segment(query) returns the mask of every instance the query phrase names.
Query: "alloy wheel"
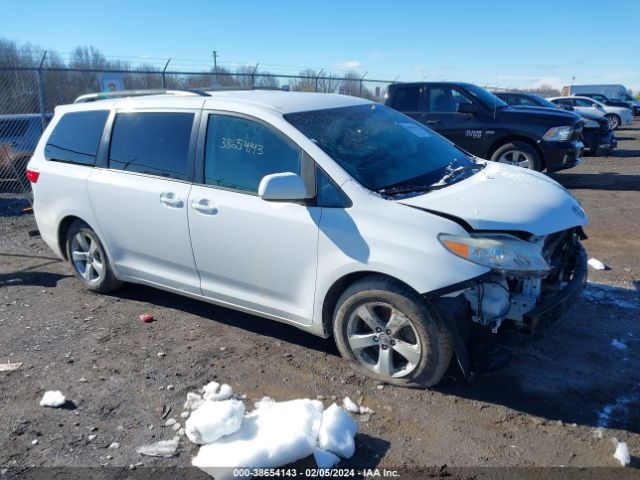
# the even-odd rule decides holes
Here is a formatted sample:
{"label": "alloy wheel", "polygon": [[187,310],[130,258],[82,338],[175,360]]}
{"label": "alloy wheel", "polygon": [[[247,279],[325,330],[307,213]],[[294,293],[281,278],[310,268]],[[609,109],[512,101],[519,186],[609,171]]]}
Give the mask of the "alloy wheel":
{"label": "alloy wheel", "polygon": [[402,377],[412,372],[419,364],[423,349],[418,335],[411,320],[400,311],[390,304],[382,302],[367,302],[355,308],[348,320],[347,329],[349,346],[361,364],[379,375],[393,377]]}
{"label": "alloy wheel", "polygon": [[103,274],[104,270],[104,262],[96,241],[86,234],[79,231],[73,238],[71,244],[71,252],[73,264],[78,273],[89,283],[97,283]]}
{"label": "alloy wheel", "polygon": [[509,150],[504,153],[498,158],[498,162],[521,167],[524,168],[530,168],[531,162],[529,155],[525,152],[518,150]]}

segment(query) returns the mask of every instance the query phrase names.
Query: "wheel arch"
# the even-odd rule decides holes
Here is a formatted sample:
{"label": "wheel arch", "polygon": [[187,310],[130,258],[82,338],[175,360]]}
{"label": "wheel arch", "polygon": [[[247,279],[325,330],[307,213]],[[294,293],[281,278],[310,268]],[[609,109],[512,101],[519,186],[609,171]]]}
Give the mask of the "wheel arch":
{"label": "wheel arch", "polygon": [[77,216],[73,215],[66,215],[59,223],[57,235],[57,239],[60,252],[66,261],[68,258],[66,244],[66,238],[69,228],[75,221],[79,221],[89,226],[95,232],[95,228],[91,226],[89,222]]}
{"label": "wheel arch", "polygon": [[405,282],[398,278],[388,274],[377,271],[369,270],[362,270],[348,273],[337,279],[329,288],[323,299],[322,306],[322,326],[326,337],[333,336],[333,314],[338,300],[342,293],[351,285],[357,281],[370,276],[383,277],[403,285],[415,292],[419,294],[415,289]]}

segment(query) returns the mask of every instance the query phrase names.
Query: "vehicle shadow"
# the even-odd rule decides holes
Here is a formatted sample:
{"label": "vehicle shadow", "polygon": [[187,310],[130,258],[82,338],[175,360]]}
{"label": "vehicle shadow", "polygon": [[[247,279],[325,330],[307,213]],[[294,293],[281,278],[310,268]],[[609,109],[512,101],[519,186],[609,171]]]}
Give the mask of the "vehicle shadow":
{"label": "vehicle shadow", "polygon": [[298,345],[335,356],[340,356],[333,338],[324,339],[303,331],[293,326],[235,310],[201,301],[195,301],[188,297],[140,285],[127,284],[110,295],[118,298],[150,303],[156,305],[189,313],[213,321],[261,335],[272,337],[279,340]]}
{"label": "vehicle shadow", "polygon": [[615,150],[615,156],[625,158],[636,157],[640,156],[640,150],[627,150],[621,149],[623,150]]}
{"label": "vehicle shadow", "polygon": [[[595,174],[565,173],[550,174],[549,176],[567,188],[574,189],[610,190],[621,191],[640,191],[640,175],[630,175],[618,174],[614,172],[603,172]],[[640,151],[636,154],[640,156]]]}
{"label": "vehicle shadow", "polygon": [[60,280],[72,276],[42,271],[22,271],[24,272],[8,273],[0,273],[0,288],[10,286],[36,286],[46,288],[51,288],[56,286]]}
{"label": "vehicle shadow", "polygon": [[0,190],[0,212],[0,217],[8,217],[19,216],[24,214],[23,209],[30,207],[30,203],[24,198],[17,196],[14,194],[5,194]]}
{"label": "vehicle shadow", "polygon": [[640,304],[639,291],[589,283],[582,295],[580,301],[557,322],[549,327],[536,338],[507,332],[477,342],[471,356],[474,367],[479,373],[468,382],[455,369],[451,369],[443,382],[434,389],[442,393],[503,406],[548,420],[640,432],[640,362],[640,325],[637,321]]}

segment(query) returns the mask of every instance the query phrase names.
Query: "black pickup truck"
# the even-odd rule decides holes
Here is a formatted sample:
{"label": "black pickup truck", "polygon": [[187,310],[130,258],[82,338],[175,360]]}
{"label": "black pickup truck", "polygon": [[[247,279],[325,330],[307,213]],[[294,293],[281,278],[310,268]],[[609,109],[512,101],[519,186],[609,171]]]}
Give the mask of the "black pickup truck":
{"label": "black pickup truck", "polygon": [[524,108],[512,107],[491,93],[473,84],[457,82],[392,83],[388,88],[385,104],[413,118],[446,137],[464,150],[479,157],[541,171],[553,172],[574,167],[580,163],[583,146],[581,140],[583,123],[580,116],[574,113],[560,110],[555,111],[545,108]]}

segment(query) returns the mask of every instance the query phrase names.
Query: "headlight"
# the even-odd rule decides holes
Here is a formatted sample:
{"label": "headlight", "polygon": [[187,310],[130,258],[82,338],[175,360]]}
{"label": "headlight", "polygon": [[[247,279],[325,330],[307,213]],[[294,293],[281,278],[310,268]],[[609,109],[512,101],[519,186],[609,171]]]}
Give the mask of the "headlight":
{"label": "headlight", "polygon": [[539,276],[544,276],[550,271],[550,267],[542,255],[539,246],[508,235],[501,235],[466,237],[440,234],[439,239],[445,248],[455,255],[477,264],[491,268],[502,273],[514,275],[523,274]]}
{"label": "headlight", "polygon": [[589,128],[599,128],[599,124],[596,121],[587,119],[584,123],[584,127]]}
{"label": "headlight", "polygon": [[543,137],[544,140],[549,141],[567,141],[571,136],[573,131],[573,127],[569,126],[561,126],[559,127],[554,127],[548,130]]}

